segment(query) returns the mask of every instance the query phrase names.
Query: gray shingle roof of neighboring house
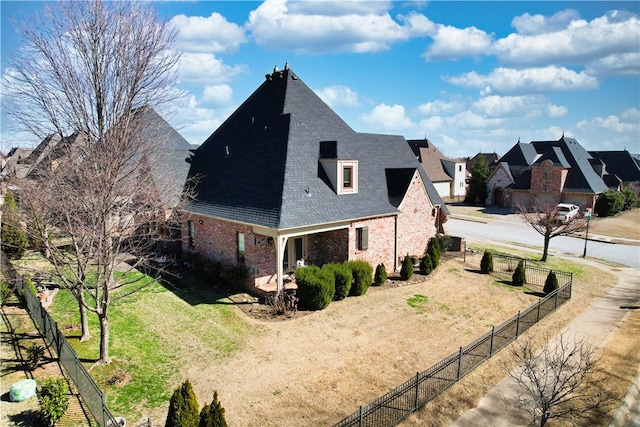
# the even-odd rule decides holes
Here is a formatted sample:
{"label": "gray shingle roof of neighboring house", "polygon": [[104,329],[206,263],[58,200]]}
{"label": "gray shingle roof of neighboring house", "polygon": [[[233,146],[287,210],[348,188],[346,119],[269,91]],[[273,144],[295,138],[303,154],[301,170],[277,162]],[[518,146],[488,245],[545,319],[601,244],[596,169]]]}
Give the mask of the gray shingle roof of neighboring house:
{"label": "gray shingle roof of neighboring house", "polygon": [[534,162],[534,165],[539,165],[546,160],[550,160],[554,166],[557,166],[565,168],[571,168],[571,166],[567,160],[559,147],[551,147],[551,149],[547,150]]}
{"label": "gray shingle roof of neighboring house", "polygon": [[509,164],[511,166],[518,166],[522,167],[527,166],[531,166],[535,161],[538,155],[534,146],[526,143],[518,142],[504,155],[500,158],[500,162],[504,162]]}
{"label": "gray shingle roof of neighboring house", "polygon": [[407,140],[407,142],[416,156],[432,182],[450,182],[455,178],[448,174],[442,162],[446,161],[464,163],[464,161],[460,159],[450,159],[443,155],[432,142],[425,138],[426,139],[411,140]]}
{"label": "gray shingle roof of neighboring house", "polygon": [[[354,131],[333,111],[287,66],[284,71],[273,71],[258,88],[194,153],[190,161],[189,179],[196,178],[194,188],[195,196],[186,206],[186,210],[244,223],[282,229],[393,214],[398,212],[392,200],[405,175],[385,172],[396,169],[419,170],[427,192],[434,205],[443,203],[402,136],[396,136],[360,133]],[[321,151],[324,157],[358,161],[358,192],[354,194],[337,194],[320,163]]]}
{"label": "gray shingle roof of neighboring house", "polygon": [[616,175],[623,183],[640,182],[640,160],[631,153],[625,150],[620,150],[618,151],[590,151],[589,154],[594,158],[599,160],[604,163],[607,173]]}

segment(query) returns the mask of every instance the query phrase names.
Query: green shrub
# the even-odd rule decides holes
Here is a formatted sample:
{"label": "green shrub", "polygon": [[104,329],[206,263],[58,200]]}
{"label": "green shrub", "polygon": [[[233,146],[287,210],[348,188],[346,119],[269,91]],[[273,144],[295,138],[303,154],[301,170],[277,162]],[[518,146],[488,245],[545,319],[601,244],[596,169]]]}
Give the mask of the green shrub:
{"label": "green shrub", "polygon": [[243,264],[230,264],[226,265],[222,265],[220,274],[222,279],[223,279],[231,285],[237,288],[242,288],[246,286],[249,275],[248,268]]}
{"label": "green shrub", "polygon": [[439,235],[441,253],[445,253],[449,251],[451,248],[453,244],[453,240],[451,236],[447,235],[441,235],[440,237]]}
{"label": "green shrub", "polygon": [[546,279],[545,284],[543,290],[546,296],[547,295],[558,289],[558,280],[555,273],[552,271],[550,271]]}
{"label": "green shrub", "polygon": [[626,187],[622,189],[622,193],[625,199],[623,207],[623,210],[628,210],[636,208],[638,204],[638,196],[635,191],[631,188],[630,187]]}
{"label": "green shrub", "polygon": [[480,270],[482,274],[488,274],[494,271],[493,260],[492,252],[489,250],[485,250],[485,251],[481,260],[480,266]]}
{"label": "green shrub", "polygon": [[37,395],[40,408],[40,416],[43,423],[48,427],[52,427],[56,425],[59,420],[63,417],[68,407],[69,396],[68,395],[69,389],[66,381],[63,377],[46,379],[42,381],[37,391]]}
{"label": "green shrub", "polygon": [[356,296],[364,295],[373,281],[373,268],[370,263],[360,260],[350,260],[345,263],[347,267],[352,271],[353,281],[349,295]]}
{"label": "green shrub", "polygon": [[28,370],[32,371],[36,369],[41,360],[44,356],[45,352],[45,347],[34,343],[31,343],[27,349],[27,366]]}
{"label": "green shrub", "polygon": [[4,306],[13,293],[13,290],[9,283],[5,281],[0,281],[0,306]]}
{"label": "green shrub", "polygon": [[425,256],[421,258],[419,266],[420,272],[420,274],[426,275],[430,274],[433,270],[433,264],[431,258],[431,256],[427,253]]}
{"label": "green shrub", "polygon": [[374,277],[374,281],[377,285],[381,285],[385,283],[387,280],[387,273],[385,265],[382,263],[378,265],[377,265]]}
{"label": "green shrub", "polygon": [[430,256],[432,261],[433,269],[437,268],[440,263],[441,254],[440,241],[437,233],[430,241],[428,247],[427,252]]}
{"label": "green shrub", "polygon": [[327,307],[332,300],[335,294],[335,280],[334,276],[328,269],[324,269],[314,266],[309,266],[296,269],[296,283],[298,287],[298,295],[300,304],[308,309],[315,310],[321,310]]}
{"label": "green shrub", "polygon": [[526,275],[524,263],[524,260],[520,260],[512,276],[512,281],[513,285],[517,286],[521,286],[525,284],[526,282]]}
{"label": "green shrub", "polygon": [[187,379],[180,387],[175,390],[170,400],[167,419],[164,427],[198,427],[200,416],[199,405],[191,383]]}
{"label": "green shrub", "polygon": [[408,280],[412,277],[414,273],[413,262],[409,254],[407,252],[407,254],[403,260],[402,265],[400,272],[401,279],[404,280]]}
{"label": "green shrub", "polygon": [[344,264],[334,263],[324,264],[322,268],[330,272],[334,277],[335,289],[334,300],[337,301],[345,299],[349,294],[352,284],[353,278],[351,270]]}
{"label": "green shrub", "polygon": [[621,192],[613,190],[606,190],[598,196],[594,207],[594,211],[597,215],[602,217],[613,216],[623,210],[625,203],[625,196]]}
{"label": "green shrub", "polygon": [[225,418],[225,411],[218,399],[217,391],[215,391],[213,397],[212,404],[205,404],[200,413],[200,418],[199,427],[226,427],[227,425]]}
{"label": "green shrub", "polygon": [[4,200],[2,219],[2,224],[0,227],[0,245],[2,250],[9,259],[20,259],[24,254],[27,248],[28,242],[27,237],[20,224],[20,220],[16,203],[13,194],[12,190],[7,190]]}
{"label": "green shrub", "polygon": [[35,285],[31,279],[30,278],[26,278],[25,277],[24,282],[26,286],[31,292],[33,295],[37,295],[38,293],[38,292]]}

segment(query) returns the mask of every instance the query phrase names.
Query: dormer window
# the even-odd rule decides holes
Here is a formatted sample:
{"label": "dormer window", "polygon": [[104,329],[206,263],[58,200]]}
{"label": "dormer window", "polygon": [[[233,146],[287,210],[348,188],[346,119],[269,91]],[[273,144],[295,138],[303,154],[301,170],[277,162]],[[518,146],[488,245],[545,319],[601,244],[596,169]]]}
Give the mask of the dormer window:
{"label": "dormer window", "polygon": [[337,189],[338,194],[352,194],[358,192],[358,161],[354,160],[338,160],[337,162],[338,182]]}
{"label": "dormer window", "polygon": [[321,141],[319,145],[319,161],[333,187],[337,194],[353,194],[358,192],[358,160],[352,160],[340,159],[338,154],[338,145],[337,141]]}
{"label": "dormer window", "polygon": [[344,166],[343,169],[343,188],[346,189],[352,189],[353,187],[353,166],[349,165],[350,166]]}

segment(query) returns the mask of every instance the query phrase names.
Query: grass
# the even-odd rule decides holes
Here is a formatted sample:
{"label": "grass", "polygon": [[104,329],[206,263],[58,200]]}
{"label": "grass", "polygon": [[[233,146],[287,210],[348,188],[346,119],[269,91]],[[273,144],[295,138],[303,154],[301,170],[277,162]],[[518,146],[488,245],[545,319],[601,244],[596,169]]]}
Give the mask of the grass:
{"label": "grass", "polygon": [[640,224],[640,208],[635,209],[622,212],[612,217],[599,217],[590,222],[590,233],[600,234],[614,237],[640,240],[640,227],[637,225]]}
{"label": "grass", "polygon": [[[130,283],[121,291],[126,293],[127,287],[138,286],[141,281],[149,284],[137,292],[114,302],[110,307],[109,315],[111,363],[106,365],[90,363],[97,359],[99,342],[99,327],[96,315],[90,315],[89,320],[92,339],[86,342],[79,342],[79,326],[74,326],[67,334],[80,359],[86,360],[92,375],[106,395],[111,411],[115,414],[125,414],[130,418],[138,418],[167,403],[173,391],[184,379],[178,376],[185,357],[205,357],[213,359],[228,357],[241,347],[252,332],[246,321],[237,314],[222,296],[207,290],[195,292],[194,298],[219,303],[192,305],[150,278],[139,273],[118,274],[120,280]],[[77,303],[70,293],[62,291],[56,296],[52,314],[60,325],[78,325]],[[166,334],[168,330],[181,331],[181,334]],[[205,354],[201,354],[201,349],[206,349]]]}

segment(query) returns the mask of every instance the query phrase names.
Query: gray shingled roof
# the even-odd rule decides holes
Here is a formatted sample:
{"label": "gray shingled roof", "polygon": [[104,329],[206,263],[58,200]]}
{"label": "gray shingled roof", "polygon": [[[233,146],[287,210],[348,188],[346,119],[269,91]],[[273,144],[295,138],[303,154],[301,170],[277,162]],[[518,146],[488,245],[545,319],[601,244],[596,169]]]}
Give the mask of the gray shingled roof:
{"label": "gray shingled roof", "polygon": [[[265,76],[266,80],[192,155],[189,177],[198,177],[194,189],[196,197],[185,206],[187,210],[245,223],[280,229],[393,214],[398,211],[390,201],[386,170],[411,168],[418,169],[432,202],[442,204],[437,192],[423,171],[403,137],[355,132],[289,69]],[[338,159],[358,161],[358,193],[338,195],[329,183],[324,170],[319,161],[321,142],[324,150],[332,151],[330,141],[335,141],[335,154]]]}
{"label": "gray shingled roof", "polygon": [[593,157],[602,161],[605,165],[608,173],[617,175],[624,183],[640,182],[640,164],[635,156],[624,149],[619,151],[590,151],[589,154]]}
{"label": "gray shingled roof", "polygon": [[559,147],[552,147],[545,152],[535,161],[534,165],[539,165],[546,160],[550,160],[552,162],[553,166],[557,166],[565,168],[571,168],[571,166],[567,160]]}

